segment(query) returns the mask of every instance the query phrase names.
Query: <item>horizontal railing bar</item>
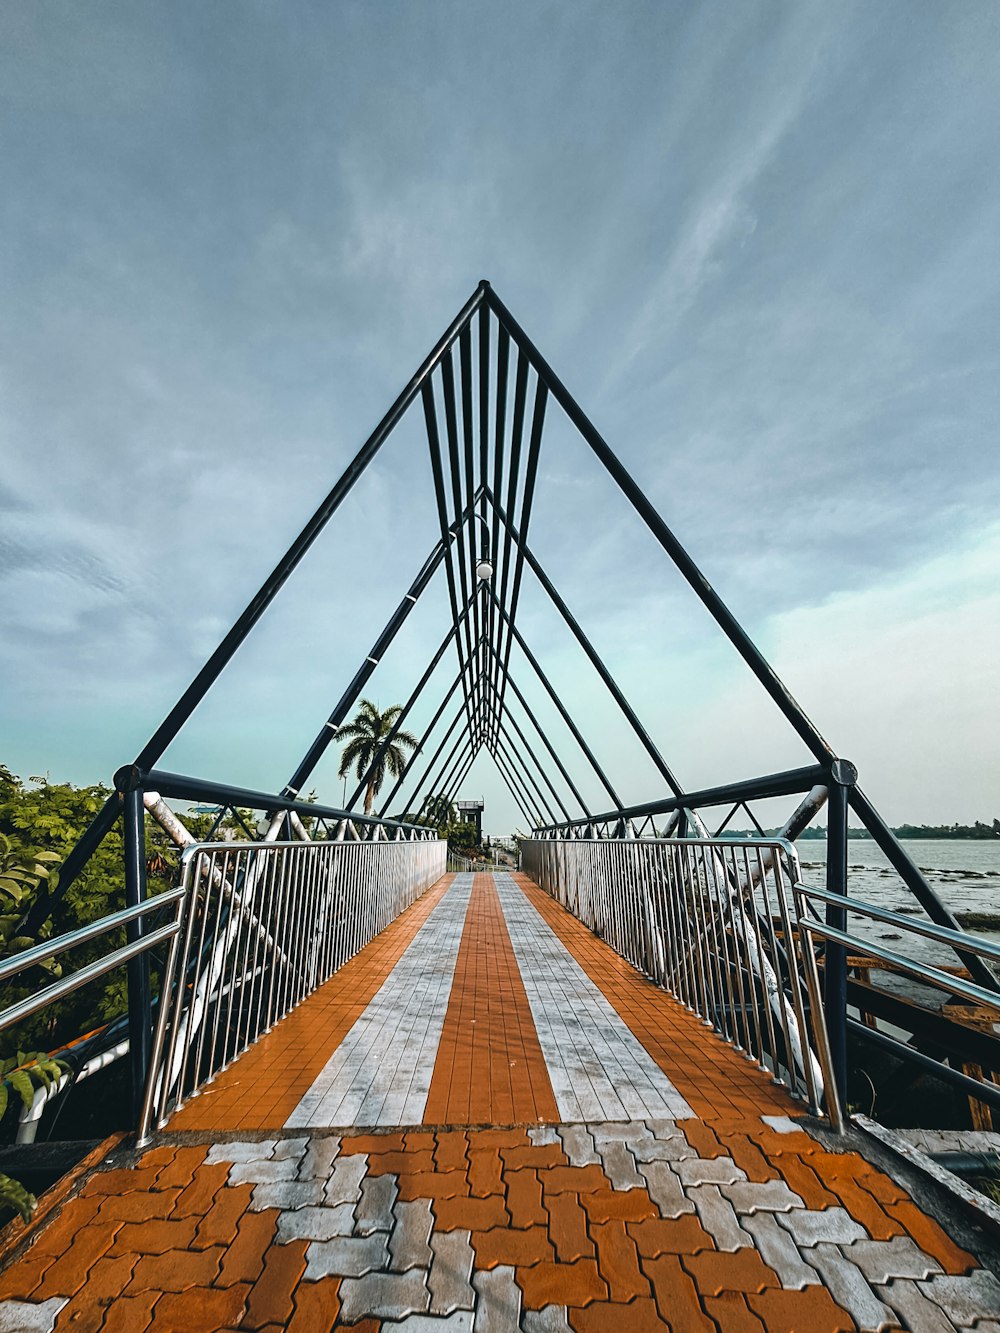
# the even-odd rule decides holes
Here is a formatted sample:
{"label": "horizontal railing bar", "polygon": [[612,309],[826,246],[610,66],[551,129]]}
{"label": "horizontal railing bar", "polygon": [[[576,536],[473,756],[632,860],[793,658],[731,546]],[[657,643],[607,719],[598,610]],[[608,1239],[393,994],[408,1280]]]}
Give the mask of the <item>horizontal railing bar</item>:
{"label": "horizontal railing bar", "polygon": [[7,1028],[70,993],[177,934],[180,929],[180,921],[175,921],[97,960],[66,977],[0,1012],[0,1030]]}
{"label": "horizontal railing bar", "polygon": [[45,960],[129,922],[156,911],[164,905],[176,901],[184,895],[183,886],[178,886],[140,904],[118,911],[71,932],[34,946],[0,963],[0,981],[41,961]]}
{"label": "horizontal railing bar", "polygon": [[894,951],[858,938],[820,922],[800,919],[798,924],[801,930],[853,949],[861,944],[866,955],[881,959],[892,964],[896,968],[939,989],[962,995],[992,1009],[1000,1009],[1000,995],[963,979],[927,965],[922,964]]}
{"label": "horizontal railing bar", "polygon": [[679,810],[725,804],[729,802],[773,797],[807,792],[819,783],[830,779],[828,766],[817,764],[800,768],[646,803],[559,824],[542,826],[539,832],[550,832],[577,827],[670,812]]}
{"label": "horizontal railing bar", "polygon": [[981,1082],[908,1044],[903,1043],[880,1030],[872,1028],[848,1016],[847,1027],[861,1037],[866,1038],[875,1044],[927,1070],[943,1080],[959,1087],[970,1096],[995,1108],[1000,1108],[1000,1086],[985,1081]]}
{"label": "horizontal railing bar", "polygon": [[[856,912],[886,924],[894,925],[905,931],[915,933],[952,946],[965,952],[971,952],[1000,961],[1000,946],[975,935],[920,921],[866,902],[802,884],[796,884],[796,891],[851,912]],[[995,995],[992,1004],[1000,1008],[1000,997]],[[866,948],[866,942],[857,937],[859,946]]]}
{"label": "horizontal railing bar", "polygon": [[387,826],[426,834],[427,827],[306,802],[292,798],[227,785],[154,769],[140,776],[143,790],[158,791],[162,795],[187,800],[211,799],[227,805],[240,805],[263,811],[295,811],[302,815],[351,820],[356,823]]}

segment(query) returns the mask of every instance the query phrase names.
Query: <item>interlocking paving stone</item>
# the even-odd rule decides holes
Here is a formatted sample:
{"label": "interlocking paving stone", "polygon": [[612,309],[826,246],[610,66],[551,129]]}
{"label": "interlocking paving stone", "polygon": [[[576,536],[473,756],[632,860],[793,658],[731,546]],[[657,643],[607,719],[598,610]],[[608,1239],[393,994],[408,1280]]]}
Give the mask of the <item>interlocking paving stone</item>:
{"label": "interlocking paving stone", "polygon": [[[850,1313],[860,1328],[867,1333],[882,1333],[882,1330],[898,1328],[899,1322],[895,1313],[877,1296],[859,1268],[849,1261],[837,1246],[826,1243],[819,1243],[808,1250],[809,1261],[819,1272],[828,1291],[835,1301]],[[850,1254],[853,1247],[848,1247],[846,1253]]]}
{"label": "interlocking paving stone", "polygon": [[368,1167],[367,1154],[358,1154],[337,1160],[325,1184],[324,1197],[327,1204],[356,1203],[360,1198],[361,1184],[365,1177]]}
{"label": "interlocking paving stone", "polygon": [[639,1169],[645,1181],[649,1194],[663,1218],[675,1218],[685,1213],[694,1213],[695,1204],[685,1194],[679,1178],[665,1161],[651,1161],[640,1164]]}
{"label": "interlocking paving stone", "polygon": [[479,1298],[477,1302],[474,1321],[474,1333],[508,1333],[519,1328],[522,1294],[514,1279],[514,1268],[507,1266],[498,1266],[492,1270],[474,1273],[472,1281]]}
{"label": "interlocking paving stone", "polygon": [[472,875],[457,875],[376,994],[285,1123],[289,1127],[362,1124],[367,1125],[413,1124],[421,1122],[452,984],[456,959],[472,886]]}
{"label": "interlocking paving stone", "polygon": [[254,1185],[250,1208],[255,1211],[276,1208],[284,1210],[296,1209],[320,1204],[324,1198],[322,1182],[316,1181],[303,1181],[288,1180]]}
{"label": "interlocking paving stone", "polygon": [[310,1139],[303,1136],[293,1136],[277,1140],[273,1154],[275,1160],[293,1159],[297,1162],[305,1152]]}
{"label": "interlocking paving stone", "polygon": [[282,1243],[298,1240],[326,1241],[338,1237],[350,1236],[354,1229],[354,1208],[350,1203],[333,1207],[318,1207],[308,1206],[292,1211],[283,1212],[278,1218],[277,1229],[277,1239]]}
{"label": "interlocking paving stone", "polygon": [[433,1234],[430,1241],[433,1257],[428,1277],[428,1285],[431,1295],[430,1310],[432,1314],[446,1315],[456,1310],[472,1310],[474,1306],[474,1295],[471,1283],[474,1255],[470,1242],[470,1232],[457,1229],[451,1232]]}
{"label": "interlocking paving stone", "polygon": [[645,1179],[637,1172],[635,1160],[624,1143],[620,1141],[598,1143],[598,1150],[603,1163],[604,1170],[614,1189],[624,1191],[645,1187]]}
{"label": "interlocking paving stone", "polygon": [[573,1166],[583,1166],[593,1164],[599,1165],[601,1160],[597,1153],[594,1137],[584,1125],[560,1126],[558,1133],[563,1149]]}
{"label": "interlocking paving stone", "polygon": [[894,1279],[924,1280],[934,1274],[943,1272],[940,1264],[920,1250],[911,1237],[895,1237],[887,1241],[858,1240],[844,1249],[845,1256],[860,1268],[870,1283],[883,1285]]}
{"label": "interlocking paving stone", "polygon": [[562,1121],[623,1120],[693,1115],[690,1107],[509,875],[497,873],[495,881]]}
{"label": "interlocking paving stone", "polygon": [[339,1135],[317,1135],[310,1137],[308,1148],[299,1165],[298,1175],[300,1179],[321,1179],[325,1180],[329,1177],[340,1151],[341,1139]]}
{"label": "interlocking paving stone", "polygon": [[529,1139],[535,1146],[560,1145],[560,1137],[556,1127],[548,1125],[529,1127],[527,1131]]}
{"label": "interlocking paving stone", "polygon": [[206,1156],[206,1164],[259,1162],[271,1158],[277,1142],[274,1138],[257,1141],[233,1141],[214,1144],[210,1147]]}
{"label": "interlocking paving stone", "polygon": [[694,1186],[711,1184],[723,1186],[747,1180],[746,1173],[741,1169],[728,1157],[717,1157],[710,1159],[693,1158],[678,1162],[676,1167],[677,1173],[683,1185]]}
{"label": "interlocking paving stone", "polygon": [[281,1182],[294,1180],[297,1174],[297,1161],[290,1159],[280,1160],[267,1159],[239,1162],[233,1165],[229,1173],[229,1183],[233,1185]]}
{"label": "interlocking paving stone", "polygon": [[346,1323],[358,1322],[363,1318],[398,1320],[427,1311],[430,1297],[426,1282],[426,1272],[417,1268],[404,1273],[379,1272],[368,1274],[360,1278],[345,1278],[340,1285],[341,1316]]}
{"label": "interlocking paving stone", "polygon": [[743,1219],[743,1226],[751,1235],[764,1262],[777,1273],[784,1288],[797,1289],[819,1284],[820,1279],[815,1269],[805,1263],[790,1235],[777,1222],[773,1214],[762,1212]]}
{"label": "interlocking paving stone", "polygon": [[404,1330],[408,1333],[473,1333],[473,1312],[469,1311],[456,1311],[449,1316],[423,1315],[412,1315],[399,1322],[384,1323],[382,1327],[383,1333],[387,1333],[391,1330]]}
{"label": "interlocking paving stone", "polygon": [[[567,1319],[567,1311],[565,1306],[555,1305],[548,1305],[540,1310],[530,1310],[523,1313],[521,1326],[524,1333],[573,1333]],[[623,1327],[619,1333],[628,1333]]]}
{"label": "interlocking paving stone", "polygon": [[944,1314],[941,1308],[925,1296],[913,1281],[898,1278],[890,1284],[876,1288],[877,1294],[900,1315],[910,1329],[925,1333],[954,1333],[955,1326]]}
{"label": "interlocking paving stone", "polygon": [[398,1189],[395,1178],[390,1172],[380,1176],[367,1175],[361,1183],[361,1198],[355,1210],[356,1230],[360,1235],[366,1235],[376,1231],[390,1232],[395,1224],[393,1209],[398,1195]]}
{"label": "interlocking paving stone", "polygon": [[394,1209],[396,1223],[389,1240],[392,1270],[398,1272],[418,1267],[425,1268],[431,1263],[432,1257],[429,1241],[434,1222],[429,1199],[421,1199],[408,1202],[397,1202]]}
{"label": "interlocking paving stone", "polygon": [[966,1276],[936,1276],[925,1282],[918,1283],[919,1290],[933,1302],[942,1308],[947,1316],[959,1325],[974,1325],[977,1320],[993,1318],[1000,1314],[1000,1283],[992,1273],[981,1269]]}
{"label": "interlocking paving stone", "polygon": [[51,1333],[58,1315],[67,1303],[67,1298],[54,1297],[44,1302],[36,1303],[17,1301],[0,1301],[0,1333]]}
{"label": "interlocking paving stone", "polygon": [[692,1199],[703,1226],[714,1238],[719,1249],[731,1252],[753,1244],[753,1238],[743,1228],[730,1202],[722,1195],[718,1185],[707,1184],[688,1187],[686,1194]]}
{"label": "interlocking paving stone", "polygon": [[720,1185],[721,1192],[730,1200],[738,1214],[753,1214],[760,1211],[775,1212],[786,1212],[793,1208],[801,1208],[805,1206],[801,1197],[794,1193],[782,1180],[773,1180],[761,1183],[746,1181]]}
{"label": "interlocking paving stone", "polygon": [[307,1266],[305,1275],[308,1280],[317,1280],[324,1277],[361,1277],[370,1272],[386,1269],[389,1259],[385,1235],[380,1232],[367,1237],[343,1237],[322,1241],[315,1241],[310,1244],[307,1253]]}
{"label": "interlocking paving stone", "polygon": [[778,1134],[790,1134],[800,1132],[801,1127],[788,1116],[763,1114],[760,1119]]}
{"label": "interlocking paving stone", "polygon": [[854,1241],[868,1239],[867,1233],[841,1206],[821,1210],[802,1209],[776,1215],[779,1224],[787,1230],[799,1246],[807,1247],[823,1242],[835,1244],[849,1244]]}

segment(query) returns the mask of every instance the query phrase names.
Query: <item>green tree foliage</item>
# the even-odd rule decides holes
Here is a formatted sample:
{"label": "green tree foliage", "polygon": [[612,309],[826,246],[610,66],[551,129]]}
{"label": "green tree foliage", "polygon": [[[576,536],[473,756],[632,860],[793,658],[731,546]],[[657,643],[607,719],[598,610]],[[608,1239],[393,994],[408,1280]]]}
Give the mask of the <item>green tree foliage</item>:
{"label": "green tree foliage", "polygon": [[395,778],[400,777],[407,761],[407,751],[416,751],[418,744],[417,740],[410,732],[399,730],[380,756],[379,751],[386,741],[402,710],[401,706],[395,705],[381,711],[369,699],[361,699],[355,719],[339,728],[338,739],[348,741],[342,752],[338,775],[342,779],[355,767],[358,780],[363,780],[374,763],[367,780],[364,809],[366,814],[371,813],[375,797],[381,789],[387,774]]}
{"label": "green tree foliage", "polygon": [[444,793],[429,794],[425,799],[418,819],[420,823],[429,825],[437,829],[441,837],[446,837],[448,829],[455,821],[456,812],[454,806]]}

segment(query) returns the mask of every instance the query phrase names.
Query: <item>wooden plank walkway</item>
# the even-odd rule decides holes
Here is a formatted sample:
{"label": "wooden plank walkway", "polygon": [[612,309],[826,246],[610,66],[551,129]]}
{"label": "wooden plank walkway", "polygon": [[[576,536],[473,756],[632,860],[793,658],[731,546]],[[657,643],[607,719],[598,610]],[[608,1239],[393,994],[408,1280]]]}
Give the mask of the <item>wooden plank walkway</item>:
{"label": "wooden plank walkway", "polygon": [[499,875],[446,877],[179,1114],[145,1153],[121,1151],[82,1176],[66,1201],[33,1231],[0,1278],[0,1333],[10,1330],[203,1333],[240,1329],[321,1333],[330,1329],[551,1333],[661,1329],[705,1333],[907,1329],[915,1333],[1000,1328],[1000,1285],[962,1228],[935,1220],[901,1182],[814,1126],[791,1098],[522,876]]}

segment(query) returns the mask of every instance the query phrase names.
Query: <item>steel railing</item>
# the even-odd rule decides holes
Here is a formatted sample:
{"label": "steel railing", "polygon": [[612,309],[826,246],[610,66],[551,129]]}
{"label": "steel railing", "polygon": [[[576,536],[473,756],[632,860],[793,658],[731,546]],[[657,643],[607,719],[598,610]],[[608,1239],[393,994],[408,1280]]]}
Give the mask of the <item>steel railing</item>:
{"label": "steel railing", "polygon": [[184,936],[176,971],[168,970],[163,992],[170,999],[161,1007],[140,1129],[140,1140],[227,1066],[378,934],[445,872],[446,842],[427,841],[291,842],[203,844],[189,848],[183,858],[182,885],[185,907]]}
{"label": "steel railing", "polygon": [[823,1108],[836,1129],[842,1126],[842,1113],[834,1082],[815,957],[796,927],[795,887],[801,878],[794,845],[784,840],[604,839],[525,839],[521,844],[522,869],[621,955],[676,998],[818,1113]]}
{"label": "steel railing", "polygon": [[[908,978],[919,990],[926,987],[939,1004],[962,1002],[969,1006],[981,1038],[977,1043],[979,1059],[968,1059],[969,1029],[957,1018],[952,1020],[951,1040],[942,1042],[940,1029],[927,1040],[925,1015],[940,1013],[924,996],[905,997],[893,1005],[897,990],[876,987],[859,1017],[853,1017],[848,1009],[847,1030],[908,1064],[916,1064],[996,1112],[1000,1111],[1000,1088],[989,1075],[1000,1070],[1000,1045],[995,1037],[1000,1018],[1000,993],[973,980],[966,971],[969,958],[976,958],[995,974],[1000,968],[1000,944],[851,897],[845,897],[799,883],[794,886],[797,926],[804,939],[841,947],[866,974],[881,972],[894,978]],[[894,942],[892,948],[849,927],[850,916],[893,928],[884,936]],[[920,941],[946,947],[956,964],[940,964],[913,955],[921,952]],[[884,995],[891,1005],[890,1031],[879,1027],[877,1017],[866,1007]],[[843,930],[821,917],[820,909],[832,909],[836,919],[844,918]],[[978,1071],[978,1079],[954,1066],[955,1060]]]}

